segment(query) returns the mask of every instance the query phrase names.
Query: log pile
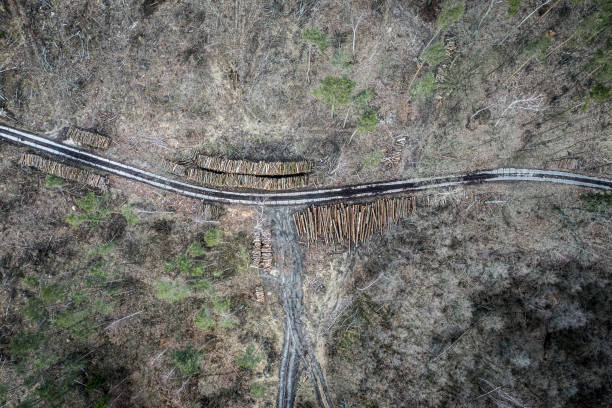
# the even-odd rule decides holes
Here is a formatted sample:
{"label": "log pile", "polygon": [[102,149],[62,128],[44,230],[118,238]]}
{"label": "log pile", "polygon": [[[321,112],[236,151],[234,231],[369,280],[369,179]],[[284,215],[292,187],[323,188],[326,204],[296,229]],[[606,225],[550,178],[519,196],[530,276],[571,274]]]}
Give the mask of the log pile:
{"label": "log pile", "polygon": [[284,162],[255,162],[240,160],[232,160],[202,155],[198,155],[196,161],[198,167],[216,172],[227,173],[266,176],[283,176],[310,173],[312,170],[312,163],[308,161]]}
{"label": "log pile", "polygon": [[111,140],[109,137],[105,136],[89,131],[84,130],[74,127],[70,127],[66,133],[66,137],[79,144],[85,146],[98,149],[106,149],[110,146]]}
{"label": "log pile", "polygon": [[36,168],[46,173],[49,173],[62,178],[84,184],[103,190],[107,190],[106,180],[103,176],[91,173],[82,169],[54,161],[43,158],[37,155],[25,153],[21,155],[20,162],[22,165]]}
{"label": "log pile", "polygon": [[306,187],[308,183],[308,175],[300,175],[284,177],[263,177],[243,174],[223,173],[218,173],[210,171],[193,168],[188,168],[186,171],[186,177],[201,184],[213,186],[220,186],[234,188],[246,188],[260,190],[285,190]]}
{"label": "log pile", "polygon": [[406,198],[386,198],[365,204],[354,204],[346,205],[342,203],[329,205],[312,206],[302,211],[297,212],[292,216],[300,238],[309,243],[313,243],[322,238],[325,243],[336,242],[343,244],[356,244],[365,240],[377,233],[382,233],[384,228],[416,209],[416,198],[404,197]]}
{"label": "log pile", "polygon": [[387,156],[384,160],[386,163],[389,168],[397,166],[400,163],[403,152],[406,139],[407,138],[403,137],[395,140],[391,154]]}
{"label": "log pile", "polygon": [[262,286],[257,286],[255,289],[255,300],[260,303],[264,303],[265,301],[265,297],[264,290]]}
{"label": "log pile", "polygon": [[271,242],[271,232],[268,228],[263,230],[255,232],[253,240],[252,261],[251,267],[260,268],[268,272],[271,270],[273,257]]}

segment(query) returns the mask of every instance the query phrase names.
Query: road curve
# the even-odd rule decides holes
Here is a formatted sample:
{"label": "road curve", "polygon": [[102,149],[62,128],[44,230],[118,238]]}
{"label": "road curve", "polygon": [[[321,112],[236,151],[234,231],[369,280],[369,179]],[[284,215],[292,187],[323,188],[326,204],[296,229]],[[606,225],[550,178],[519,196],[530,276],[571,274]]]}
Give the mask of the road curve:
{"label": "road curve", "polygon": [[130,179],[158,188],[210,202],[218,202],[234,204],[256,205],[264,203],[273,206],[291,206],[317,204],[335,201],[352,200],[377,196],[405,193],[429,189],[481,183],[528,181],[550,182],[596,189],[612,191],[612,180],[565,172],[531,169],[503,168],[473,172],[468,174],[370,183],[339,187],[332,187],[275,192],[265,191],[229,191],[186,183],[168,178],[96,155],[77,148],[60,143],[30,132],[0,124],[0,139],[32,148],[38,151],[76,164]]}

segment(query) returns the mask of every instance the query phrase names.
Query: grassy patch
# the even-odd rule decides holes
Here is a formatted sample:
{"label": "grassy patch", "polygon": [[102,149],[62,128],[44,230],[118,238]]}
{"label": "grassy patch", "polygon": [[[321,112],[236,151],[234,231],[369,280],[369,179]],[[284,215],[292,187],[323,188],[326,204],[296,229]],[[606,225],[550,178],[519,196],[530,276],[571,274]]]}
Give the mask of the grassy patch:
{"label": "grassy patch", "polygon": [[363,169],[365,171],[371,171],[377,168],[380,163],[384,157],[384,152],[381,150],[377,150],[373,152],[364,156],[362,163]]}
{"label": "grassy patch", "polygon": [[434,77],[433,73],[429,72],[419,79],[414,83],[410,90],[410,95],[412,96],[419,95],[425,98],[432,96],[434,92],[438,87],[438,85]]}
{"label": "grassy patch", "polygon": [[264,384],[256,382],[251,385],[250,391],[250,395],[254,398],[264,398],[266,389]]}
{"label": "grassy patch", "polygon": [[440,30],[446,29],[460,18],[464,12],[465,6],[464,0],[448,0],[442,3],[442,9],[438,17],[437,24]]}
{"label": "grassy patch", "polygon": [[121,214],[123,215],[129,225],[136,225],[139,221],[139,219],[133,212],[132,206],[125,204],[127,205],[123,205],[120,209]]}
{"label": "grassy patch", "polygon": [[45,178],[45,187],[48,189],[56,188],[57,187],[61,187],[65,184],[63,179],[52,174],[48,174]]}
{"label": "grassy patch", "polygon": [[156,288],[155,297],[158,299],[168,303],[173,303],[181,300],[189,296],[190,292],[189,288],[184,284],[180,282],[174,282],[163,280],[156,282]]}
{"label": "grassy patch", "polygon": [[510,17],[514,16],[519,10],[520,6],[520,0],[508,0],[508,13]]}
{"label": "grassy patch", "polygon": [[206,246],[210,247],[214,247],[220,244],[222,236],[222,232],[218,229],[217,228],[213,228],[213,229],[207,231],[204,237],[204,239]]}
{"label": "grassy patch", "polygon": [[255,353],[255,349],[253,345],[249,345],[245,351],[240,355],[236,357],[236,363],[241,367],[248,370],[253,370],[259,362],[263,359],[264,355],[260,353],[258,354]]}
{"label": "grassy patch", "polygon": [[446,55],[446,50],[444,46],[441,42],[436,42],[430,46],[424,51],[420,57],[420,60],[425,63],[432,67],[439,65]]}
{"label": "grassy patch", "polygon": [[77,200],[76,203],[81,212],[69,214],[66,219],[66,222],[76,229],[82,224],[86,224],[91,228],[95,228],[102,222],[108,219],[113,211],[106,207],[108,195],[96,196],[91,190],[87,195]]}

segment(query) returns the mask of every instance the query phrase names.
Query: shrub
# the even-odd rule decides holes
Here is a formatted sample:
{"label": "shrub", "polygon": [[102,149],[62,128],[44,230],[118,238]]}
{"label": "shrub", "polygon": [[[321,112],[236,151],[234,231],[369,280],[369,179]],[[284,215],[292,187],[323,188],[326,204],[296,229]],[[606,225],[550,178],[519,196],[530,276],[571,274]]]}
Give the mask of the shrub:
{"label": "shrub", "polygon": [[111,402],[111,398],[109,394],[105,394],[101,396],[93,403],[92,408],[104,408],[108,407],[109,403]]}
{"label": "shrub", "polygon": [[181,253],[177,258],[176,263],[175,263],[180,273],[186,275],[191,273],[193,266],[193,261],[187,257],[186,253]]}
{"label": "shrub", "polygon": [[56,283],[50,285],[42,287],[40,293],[40,297],[43,302],[48,303],[52,303],[65,300],[64,289],[63,287]]}
{"label": "shrub", "polygon": [[239,322],[238,318],[234,316],[228,315],[229,316],[225,316],[220,319],[219,324],[221,327],[226,329],[230,329],[237,325]]}
{"label": "shrub", "polygon": [[106,301],[105,300],[101,298],[97,298],[94,302],[92,306],[94,311],[105,316],[113,312],[115,303]]}
{"label": "shrub", "polygon": [[204,273],[204,269],[203,265],[199,264],[195,264],[197,265],[194,265],[192,270],[191,272],[191,276],[199,277],[203,275]]}
{"label": "shrub", "polygon": [[109,276],[111,275],[111,271],[107,267],[106,262],[102,261],[99,261],[90,269],[89,274],[85,277],[85,281],[87,285],[93,286],[97,286],[105,284],[108,280]]}
{"label": "shrub", "polygon": [[430,97],[438,87],[432,72],[428,72],[428,73],[414,83],[410,91],[411,96],[420,95],[425,98]]}
{"label": "shrub", "polygon": [[535,57],[542,62],[546,59],[547,51],[551,44],[552,44],[552,40],[550,36],[545,33],[539,39],[534,42],[530,43],[527,47],[527,51],[531,53]]}
{"label": "shrub", "polygon": [[258,363],[263,360],[263,354],[255,354],[255,349],[253,345],[249,345],[243,354],[236,357],[237,364],[241,367],[249,370],[253,370]]}
{"label": "shrub", "polygon": [[36,298],[31,298],[33,299],[29,299],[24,309],[23,310],[23,314],[31,320],[39,322],[45,320],[47,316],[47,311],[44,304],[40,300]]}
{"label": "shrub", "polygon": [[323,79],[321,86],[313,91],[313,96],[331,107],[332,113],[336,113],[338,107],[345,106],[352,102],[351,93],[356,84],[356,83],[345,76],[341,77],[342,78],[337,77],[328,76]]}
{"label": "shrub", "polygon": [[612,193],[587,193],[580,196],[581,201],[582,201],[587,209],[591,211],[604,211],[612,208]]}
{"label": "shrub", "polygon": [[302,32],[302,38],[307,41],[317,46],[322,53],[328,48],[329,44],[327,39],[327,35],[321,32],[316,28],[311,29],[304,29]]}
{"label": "shrub", "polygon": [[367,105],[373,95],[373,91],[369,89],[365,89],[357,93],[353,98],[353,103],[359,107],[363,107]]}
{"label": "shrub", "polygon": [[100,256],[107,254],[113,250],[114,250],[116,246],[114,242],[110,241],[102,245],[93,247],[89,252],[89,256],[94,257],[94,258]]}
{"label": "shrub", "polygon": [[88,312],[84,310],[79,311],[68,311],[58,314],[55,319],[55,325],[62,328],[68,328],[76,325],[83,320],[88,316]]}
{"label": "shrub", "polygon": [[222,234],[220,230],[216,228],[207,231],[205,235],[204,239],[206,246],[211,247],[218,246],[221,241]]}
{"label": "shrub", "polygon": [[29,275],[31,276],[28,276],[23,279],[23,283],[27,286],[33,289],[39,286],[39,281],[37,277],[35,276]]}
{"label": "shrub", "polygon": [[121,214],[123,215],[126,220],[128,224],[133,225],[137,224],[139,222],[139,218],[134,214],[133,213],[132,207],[133,206],[125,204],[127,205],[123,205],[120,209]]}
{"label": "shrub", "polygon": [[42,336],[37,334],[29,334],[22,332],[12,338],[9,348],[9,352],[13,355],[25,355],[38,348],[42,340]]}
{"label": "shrub", "polygon": [[178,368],[181,373],[185,376],[190,377],[199,373],[199,366],[202,355],[201,351],[196,350],[189,344],[185,349],[174,351],[171,356],[171,360]]}
{"label": "shrub", "polygon": [[61,187],[65,184],[63,179],[52,174],[48,174],[45,178],[45,187],[49,189],[57,187]]}
{"label": "shrub", "polygon": [[193,289],[197,291],[210,291],[211,287],[211,284],[209,280],[205,279],[201,279],[190,283]]}
{"label": "shrub", "polygon": [[206,306],[202,306],[198,311],[194,319],[194,325],[198,328],[202,330],[207,330],[215,325],[215,321],[209,310]]}
{"label": "shrub", "polygon": [[352,62],[352,54],[348,53],[341,49],[338,49],[333,55],[331,60],[331,64],[336,67],[340,68],[347,69],[349,68]]}
{"label": "shrub", "polygon": [[262,383],[253,383],[251,386],[250,391],[250,395],[254,398],[263,398],[265,395],[265,385]]}
{"label": "shrub", "polygon": [[434,67],[440,64],[446,55],[446,50],[444,46],[441,42],[436,42],[430,46],[421,54],[420,58],[423,62],[428,64],[430,67]]}
{"label": "shrub", "polygon": [[70,214],[66,217],[66,222],[74,228],[78,228],[81,224],[86,223],[92,228],[96,228],[101,222],[109,218],[111,214],[111,210],[105,207],[107,196],[105,193],[103,196],[99,197],[90,191],[87,195],[77,200],[76,204],[83,212]]}
{"label": "shrub", "polygon": [[375,112],[371,111],[367,111],[360,115],[357,119],[357,127],[356,131],[360,134],[364,134],[372,132],[375,128],[378,123],[378,120]]}
{"label": "shrub", "polygon": [[213,308],[215,313],[219,315],[222,315],[229,314],[230,310],[230,300],[228,299],[223,300],[213,299]]}
{"label": "shrub", "polygon": [[164,281],[158,281],[156,284],[156,288],[155,297],[160,300],[170,303],[175,303],[173,302],[179,301],[189,296],[190,292],[188,288],[183,284],[178,282]]}
{"label": "shrub", "polygon": [[6,400],[6,399],[8,392],[9,389],[7,385],[3,383],[0,383],[0,403],[4,403]]}
{"label": "shrub", "polygon": [[205,255],[206,252],[199,241],[193,241],[189,246],[187,250],[188,254],[192,257],[199,257]]}
{"label": "shrub", "polygon": [[442,5],[442,9],[438,17],[437,25],[440,30],[446,29],[460,18],[464,11],[465,4],[464,0],[445,0]]}
{"label": "shrub", "polygon": [[607,101],[610,97],[610,88],[600,83],[597,83],[590,92],[589,96],[590,100],[596,103],[601,103]]}
{"label": "shrub", "polygon": [[593,72],[593,78],[599,81],[607,81],[612,79],[612,38],[608,38],[605,49],[601,49],[597,50],[595,54],[588,64],[588,69]]}

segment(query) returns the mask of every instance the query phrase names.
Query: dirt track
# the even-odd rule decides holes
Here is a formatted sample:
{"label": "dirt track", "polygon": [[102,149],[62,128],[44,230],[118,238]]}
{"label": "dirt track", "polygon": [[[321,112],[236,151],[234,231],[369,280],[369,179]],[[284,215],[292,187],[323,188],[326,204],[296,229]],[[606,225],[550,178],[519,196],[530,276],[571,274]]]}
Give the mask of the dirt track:
{"label": "dirt track", "polygon": [[289,209],[277,209],[272,216],[273,235],[275,244],[276,267],[281,271],[279,296],[285,313],[285,333],[280,365],[277,404],[278,408],[293,407],[295,400],[298,380],[301,372],[306,370],[314,388],[319,406],[324,407],[334,407],[327,389],[324,376],[315,356],[309,341],[308,336],[301,320],[304,310],[302,302],[302,253],[299,246],[295,228],[291,220]]}
{"label": "dirt track", "polygon": [[530,169],[505,168],[475,172],[467,174],[362,184],[342,187],[331,187],[313,190],[297,190],[286,192],[231,191],[194,185],[171,179],[95,155],[31,133],[0,125],[0,138],[16,144],[33,148],[41,152],[76,164],[116,175],[166,190],[207,201],[250,205],[293,206],[314,204],[338,201],[348,201],[371,197],[404,193],[436,188],[491,182],[543,181],[604,190],[612,190],[612,180],[565,172]]}

